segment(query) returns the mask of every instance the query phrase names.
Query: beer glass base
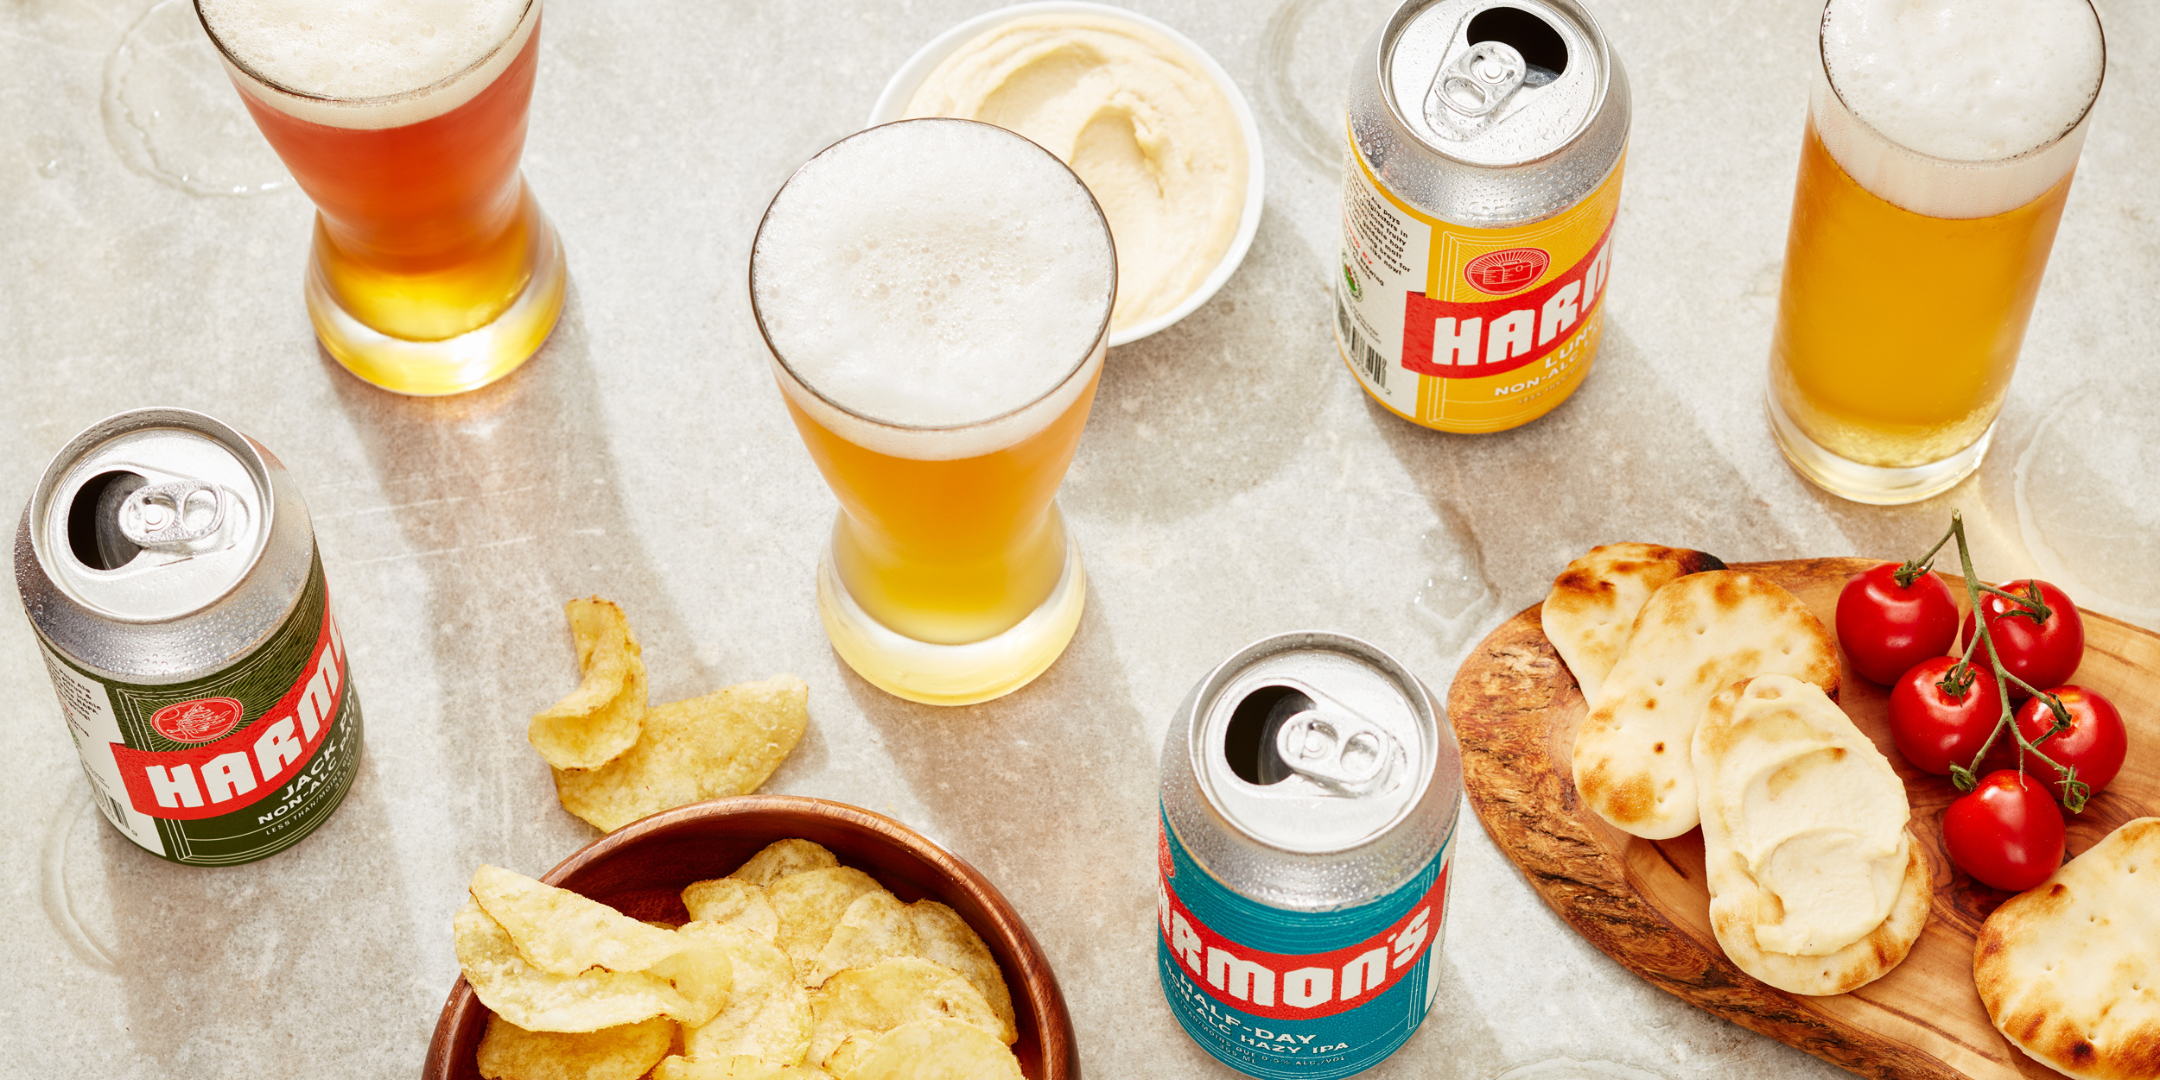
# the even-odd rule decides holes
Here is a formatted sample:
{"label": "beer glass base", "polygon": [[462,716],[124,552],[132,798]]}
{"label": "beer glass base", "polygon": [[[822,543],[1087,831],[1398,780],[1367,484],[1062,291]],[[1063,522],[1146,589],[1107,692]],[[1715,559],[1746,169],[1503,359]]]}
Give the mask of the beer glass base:
{"label": "beer glass base", "polygon": [[533,355],[547,339],[560,316],[567,285],[566,263],[557,233],[544,214],[539,216],[538,241],[532,276],[518,299],[487,325],[445,340],[417,341],[388,336],[360,322],[337,302],[323,278],[319,262],[311,258],[306,285],[307,306],[318,338],[329,353],[352,374],[383,389],[414,396],[441,396],[477,389],[507,376]]}
{"label": "beer glass base", "polygon": [[1974,443],[1948,458],[1919,466],[1897,468],[1873,466],[1850,461],[1818,445],[1795,425],[1772,394],[1766,396],[1766,408],[1772,432],[1788,463],[1807,480],[1841,498],[1869,505],[1902,505],[1926,499],[1950,489],[1977,469],[1992,439],[1993,422]]}
{"label": "beer glass base", "polygon": [[1067,536],[1065,565],[1055,589],[1043,604],[1012,628],[985,640],[958,645],[932,644],[901,635],[875,620],[859,606],[839,577],[828,546],[820,563],[817,588],[821,620],[835,651],[858,675],[884,691],[908,700],[935,705],[966,705],[1002,697],[1030,683],[1060,657],[1076,631],[1084,605],[1086,578],[1077,545]]}

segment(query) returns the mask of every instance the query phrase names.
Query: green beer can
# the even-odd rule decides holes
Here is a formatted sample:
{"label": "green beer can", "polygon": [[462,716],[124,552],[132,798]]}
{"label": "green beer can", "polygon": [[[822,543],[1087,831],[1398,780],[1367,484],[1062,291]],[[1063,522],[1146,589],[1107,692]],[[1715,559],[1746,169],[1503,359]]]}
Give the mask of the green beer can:
{"label": "green beer can", "polygon": [[71,440],[46,469],[20,522],[15,547],[15,579],[97,805],[120,834],[154,854],[185,865],[234,865],[274,855],[311,833],[341,805],[358,763],[363,726],[305,503],[282,463],[253,440],[211,417],[187,410],[151,407],[106,418]]}

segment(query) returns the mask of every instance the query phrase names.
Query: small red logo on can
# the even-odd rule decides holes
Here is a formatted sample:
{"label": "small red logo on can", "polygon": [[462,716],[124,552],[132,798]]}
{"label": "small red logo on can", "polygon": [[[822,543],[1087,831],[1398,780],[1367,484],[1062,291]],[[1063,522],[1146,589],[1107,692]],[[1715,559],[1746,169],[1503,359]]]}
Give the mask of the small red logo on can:
{"label": "small red logo on can", "polygon": [[209,698],[173,704],[158,711],[151,717],[151,724],[158,733],[171,740],[187,743],[207,742],[224,735],[241,721],[244,710],[242,703],[232,698]]}
{"label": "small red logo on can", "polygon": [[1465,279],[1478,291],[1491,295],[1503,295],[1520,291],[1535,282],[1549,267],[1552,258],[1546,251],[1535,248],[1516,248],[1484,254],[1471,260],[1464,267]]}

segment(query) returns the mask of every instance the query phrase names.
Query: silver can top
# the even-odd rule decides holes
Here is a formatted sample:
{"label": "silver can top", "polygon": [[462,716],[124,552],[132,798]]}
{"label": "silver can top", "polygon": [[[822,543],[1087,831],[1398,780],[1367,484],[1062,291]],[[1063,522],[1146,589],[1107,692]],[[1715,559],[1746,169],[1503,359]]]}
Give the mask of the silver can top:
{"label": "silver can top", "polygon": [[1459,161],[1493,167],[1519,165],[1550,155],[1571,143],[1589,124],[1601,104],[1610,79],[1611,61],[1603,38],[1585,12],[1572,3],[1535,0],[1440,0],[1403,5],[1382,37],[1381,82],[1394,114],[1422,143]]}
{"label": "silver can top", "polygon": [[48,466],[30,503],[26,523],[35,557],[46,577],[81,607],[117,622],[148,623],[182,618],[214,604],[241,584],[264,553],[276,513],[269,471],[257,447],[237,431],[203,414],[177,409],[143,409],[117,415],[93,425],[70,442]]}
{"label": "silver can top", "polygon": [[1432,781],[1439,733],[1430,702],[1420,685],[1389,657],[1365,643],[1334,635],[1304,634],[1267,639],[1239,653],[1208,678],[1197,703],[1188,748],[1201,790],[1228,823],[1255,841],[1283,851],[1310,854],[1346,851],[1389,832],[1418,806]]}

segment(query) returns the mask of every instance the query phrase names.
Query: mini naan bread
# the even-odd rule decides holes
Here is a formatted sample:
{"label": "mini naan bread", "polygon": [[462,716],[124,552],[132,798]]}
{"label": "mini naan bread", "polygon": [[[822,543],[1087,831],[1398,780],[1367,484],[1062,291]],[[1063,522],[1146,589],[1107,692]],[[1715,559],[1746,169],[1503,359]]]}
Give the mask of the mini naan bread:
{"label": "mini naan bread", "polygon": [[1744,971],[1783,991],[1811,995],[1845,993],[1873,981],[1905,959],[1925,924],[1932,895],[1928,861],[1909,830],[1910,808],[1904,786],[1885,757],[1820,688],[1785,675],[1766,675],[1726,688],[1711,699],[1690,748],[1697,780],[1713,931],[1727,956]]}
{"label": "mini naan bread", "polygon": [[1766,578],[1721,569],[1679,577],[1656,593],[1639,614],[1626,650],[1606,680],[1599,699],[1579,731],[1573,754],[1574,779],[1585,803],[1618,829],[1649,839],[1668,839],[1694,828],[1700,821],[1690,747],[1694,732],[1711,697],[1734,682],[1765,674],[1786,674],[1814,684],[1834,697],[1840,677],[1833,637],[1795,596]]}
{"label": "mini naan bread", "polygon": [[1976,943],[1974,975],[1980,997],[1997,1029],[2035,1059],[2078,1080],[2149,1080],[2160,1075],[2160,816],[2131,821],[2063,866],[2040,885],[2005,902],[1988,918]]}
{"label": "mini naan bread", "polygon": [[1719,558],[1701,551],[1630,542],[1598,546],[1574,561],[1556,578],[1540,612],[1543,630],[1579,684],[1586,702],[1595,707],[1603,681],[1624,651],[1638,613],[1657,591],[1683,575],[1726,568]]}

